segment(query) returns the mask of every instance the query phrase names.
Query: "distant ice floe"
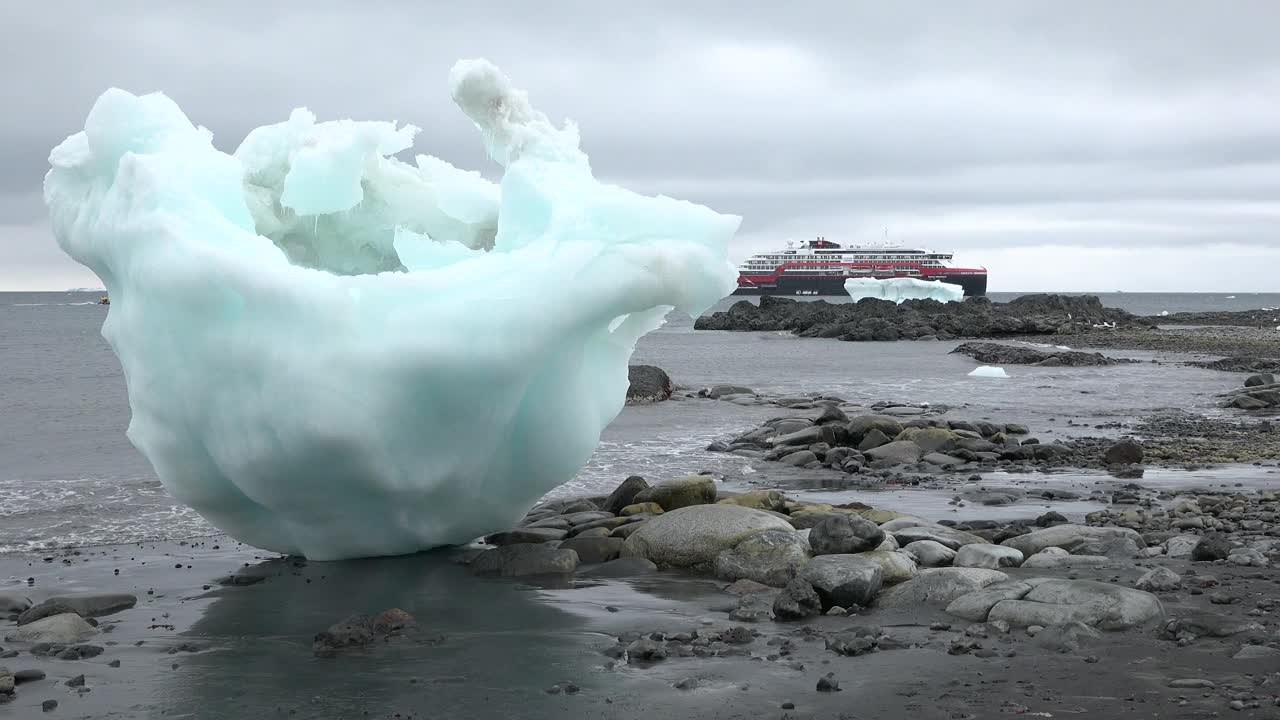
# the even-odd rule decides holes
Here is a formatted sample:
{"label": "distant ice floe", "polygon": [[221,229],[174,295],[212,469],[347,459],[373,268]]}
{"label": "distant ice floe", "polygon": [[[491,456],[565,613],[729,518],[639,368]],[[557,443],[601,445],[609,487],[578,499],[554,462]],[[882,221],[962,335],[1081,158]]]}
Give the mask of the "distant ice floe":
{"label": "distant ice floe", "polygon": [[880,280],[868,278],[853,278],[845,280],[844,289],[855,302],[865,298],[885,299],[899,304],[910,299],[931,299],[943,302],[956,302],[964,299],[964,290],[960,286],[939,281],[928,281],[911,278],[889,278]]}
{"label": "distant ice floe", "polygon": [[296,109],[286,122],[252,130],[234,154],[225,154],[167,96],[110,89],[96,101],[81,131],[53,149],[43,191],[60,248],[100,277],[112,300],[102,330],[123,365],[132,413],[128,434],[173,496],[240,541],[265,549],[323,560],[409,553],[511,527],[542,494],[575,477],[624,403],[630,356],[639,337],[660,326],[673,307],[694,317],[731,292],[737,278],[726,249],[741,219],[667,197],[647,197],[595,180],[575,126],[556,127],[487,60],[456,63],[449,77],[454,101],[475,124],[490,156],[505,171],[498,185],[425,154],[406,164],[394,156],[409,149],[419,129],[390,122],[318,121],[311,111]]}
{"label": "distant ice floe", "polygon": [[981,366],[967,374],[971,377],[994,378],[1001,378],[1006,379],[1010,377],[1002,367],[988,366]]}

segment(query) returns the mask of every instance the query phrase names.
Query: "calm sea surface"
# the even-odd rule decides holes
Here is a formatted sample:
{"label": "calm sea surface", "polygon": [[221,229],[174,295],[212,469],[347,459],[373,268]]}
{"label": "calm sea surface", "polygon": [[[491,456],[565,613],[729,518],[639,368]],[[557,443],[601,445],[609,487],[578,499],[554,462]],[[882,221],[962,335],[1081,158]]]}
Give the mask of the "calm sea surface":
{"label": "calm sea surface", "polygon": [[[108,309],[96,304],[99,293],[0,293],[0,552],[49,546],[192,537],[212,531],[194,512],[173,503],[147,462],[124,437],[130,414],[120,366],[98,331]],[[693,332],[690,319],[672,316],[667,326],[640,341],[633,360],[663,366],[679,384],[692,387],[727,381],[776,392],[831,391],[853,400],[889,399],[961,406],[965,415],[1028,422],[1041,437],[1052,437],[1066,419],[1131,418],[1145,410],[1177,406],[1214,413],[1213,393],[1221,392],[1231,376],[1170,364],[1144,364],[1107,368],[1017,368],[1007,382],[984,381],[966,377],[974,362],[948,353],[949,343],[845,343],[769,333]],[[587,467],[558,493],[610,488],[630,473],[661,477],[711,468],[735,475],[753,471],[748,461],[700,452],[707,442],[776,414],[778,409],[746,408],[706,401],[686,401],[626,409],[603,434],[601,445]],[[1280,307],[1280,294],[1176,294],[1102,293],[1103,303],[1142,314]],[[1018,293],[993,293],[992,300],[1007,301]],[[726,309],[734,299],[725,299],[716,309]]]}

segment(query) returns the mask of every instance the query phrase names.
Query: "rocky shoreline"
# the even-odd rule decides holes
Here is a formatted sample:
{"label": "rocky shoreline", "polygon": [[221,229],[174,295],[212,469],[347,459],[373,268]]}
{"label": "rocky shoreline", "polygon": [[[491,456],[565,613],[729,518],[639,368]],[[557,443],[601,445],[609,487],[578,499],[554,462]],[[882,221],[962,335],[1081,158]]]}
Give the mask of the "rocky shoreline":
{"label": "rocky shoreline", "polygon": [[[810,412],[780,416],[726,440],[714,442],[706,449],[803,468],[825,468],[847,473],[849,486],[882,483],[917,483],[921,476],[1078,469],[1103,470],[1122,478],[1142,477],[1145,466],[1189,469],[1228,463],[1280,461],[1280,430],[1267,420],[1254,423],[1208,418],[1183,412],[1160,412],[1134,424],[1112,428],[1126,430],[1132,439],[1087,435],[1085,425],[1073,425],[1080,435],[1041,443],[1026,425],[959,418],[945,405],[913,405],[885,402],[865,406],[850,404],[838,397],[819,395],[771,399],[739,386],[721,385],[699,391],[699,396],[742,404],[770,403],[786,409]],[[1270,384],[1246,387],[1247,397],[1269,397]],[[1259,383],[1269,376],[1256,376]]]}
{"label": "rocky shoreline", "polygon": [[[640,477],[627,478],[610,496],[549,502],[532,510],[521,527],[486,539],[498,548],[472,551],[467,560],[475,572],[515,578],[577,572],[598,577],[629,577],[671,570],[710,575],[728,584],[727,627],[667,628],[620,634],[603,651],[609,667],[624,665],[643,670],[677,658],[753,657],[804,672],[798,645],[818,642],[828,659],[914,649],[985,659],[1011,659],[1033,648],[1080,656],[1087,664],[1107,661],[1089,650],[1107,633],[1128,632],[1131,641],[1172,648],[1194,647],[1252,670],[1255,662],[1280,668],[1280,626],[1276,621],[1274,560],[1280,559],[1280,492],[1157,495],[1136,492],[1114,497],[1114,509],[1090,513],[1085,524],[1074,524],[1052,511],[1029,523],[935,522],[857,503],[839,505],[799,502],[774,489],[737,494],[718,493],[712,477],[696,475],[649,485]],[[1197,671],[1194,676],[1165,677],[1170,702],[1215,709],[1250,710],[1280,707],[1280,673],[1255,675],[1253,687],[1226,687]],[[842,672],[817,670],[815,693],[839,692]],[[857,616],[827,632],[804,622]],[[679,691],[699,688],[699,678],[690,676],[673,684]],[[885,624],[883,617],[899,618],[913,614],[915,622]],[[1201,690],[1193,701],[1178,691]]]}
{"label": "rocky shoreline", "polygon": [[1042,294],[1023,296],[1007,303],[995,303],[984,297],[970,297],[962,302],[944,303],[932,300],[909,300],[897,305],[890,301],[869,298],[853,303],[829,303],[823,300],[803,301],[773,296],[761,297],[758,305],[746,300],[735,303],[729,310],[698,318],[694,324],[697,330],[754,331],[790,331],[802,337],[832,338],[847,341],[943,340],[959,338],[987,338],[1050,334],[1073,335],[1098,327],[1115,328],[1142,328],[1154,326],[1154,320],[1139,317],[1122,310],[1103,307],[1097,296],[1072,296]]}
{"label": "rocky shoreline", "polygon": [[1097,353],[1090,353],[1072,350],[1064,347],[1053,347],[1039,348],[1027,346],[1017,346],[988,342],[965,342],[950,352],[965,355],[988,365],[1029,365],[1041,367],[1054,367],[1105,366],[1138,362],[1131,359],[1113,358]]}
{"label": "rocky shoreline", "polygon": [[[1115,717],[1123,697],[1150,704],[1152,717],[1196,717],[1230,710],[1261,718],[1280,707],[1280,605],[1275,599],[1280,579],[1280,494],[1275,491],[1158,491],[1135,486],[1107,497],[1107,507],[1072,521],[1053,509],[1026,520],[983,519],[980,509],[966,520],[934,520],[858,502],[807,502],[779,489],[727,492],[714,477],[698,474],[651,483],[633,475],[607,495],[558,499],[535,506],[518,526],[444,554],[481,583],[474,592],[492,596],[484,582],[560,589],[561,603],[579,594],[615,619],[610,632],[583,635],[581,668],[507,700],[527,704],[526,717],[558,717],[596,706],[611,717],[642,718],[653,703],[694,713],[701,699],[726,704],[749,717],[839,718],[841,691],[853,690],[878,703],[869,717],[983,718],[995,713],[1087,713]],[[438,621],[407,594],[352,594],[348,581],[384,564],[389,588],[431,568],[430,556],[325,564],[284,557],[245,566],[216,580],[181,579],[210,560],[197,554],[219,545],[202,543],[157,555],[127,548],[90,553],[68,552],[32,559],[30,589],[7,588],[0,596],[5,617],[0,700],[38,709],[128,707],[142,668],[209,664],[229,652],[227,673],[240,673],[233,658],[265,650],[260,639],[238,647],[223,634],[197,629],[219,603],[232,603],[226,632],[245,634],[245,615],[281,604],[271,593],[286,593],[290,631],[273,619],[268,633],[295,633],[275,650],[282,668],[313,658],[320,677],[354,674],[407,654],[427,658],[459,647],[455,620]],[[701,614],[664,617],[642,610],[656,589],[701,602]],[[324,598],[347,613],[317,626],[307,598]],[[431,716],[412,696],[395,698],[401,718]],[[1080,667],[1121,679],[1084,689],[1078,684]],[[945,687],[903,671],[902,662],[949,679]],[[120,565],[155,567],[121,587]],[[273,712],[335,718],[303,708],[291,699]],[[641,695],[627,689],[626,678],[652,679]],[[993,671],[1009,684],[967,683]],[[429,691],[437,704],[452,692],[446,683]],[[46,584],[50,570],[75,593]],[[255,717],[269,708],[251,703],[244,710]],[[1129,674],[1141,667],[1143,680],[1135,685]],[[267,684],[287,688],[283,674]],[[975,510],[988,499],[968,496]]]}

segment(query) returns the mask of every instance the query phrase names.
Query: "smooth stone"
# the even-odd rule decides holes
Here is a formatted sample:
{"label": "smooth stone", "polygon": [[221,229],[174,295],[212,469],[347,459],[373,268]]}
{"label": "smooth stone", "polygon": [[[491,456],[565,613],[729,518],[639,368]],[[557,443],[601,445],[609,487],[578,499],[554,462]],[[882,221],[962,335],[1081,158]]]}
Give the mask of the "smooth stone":
{"label": "smooth stone", "polygon": [[1181,589],[1182,581],[1180,575],[1165,567],[1157,567],[1146,572],[1134,583],[1137,589],[1152,593],[1165,592],[1174,592]]}
{"label": "smooth stone", "polygon": [[717,495],[717,489],[713,477],[705,475],[690,475],[684,477],[666,480],[636,494],[632,503],[655,502],[667,512],[686,507],[714,503]]}
{"label": "smooth stone", "polygon": [[732,549],[722,551],[716,556],[714,568],[717,578],[729,581],[747,579],[775,587],[781,587],[789,583],[810,557],[808,544],[792,529],[783,530],[767,530],[746,538]]}
{"label": "smooth stone", "polygon": [[1021,552],[1013,548],[995,545],[969,544],[959,548],[952,563],[956,567],[964,567],[994,569],[1005,567],[1017,567],[1023,563],[1024,558]]}
{"label": "smooth stone", "polygon": [[946,453],[956,448],[959,438],[949,429],[930,427],[910,427],[904,429],[898,436],[894,438],[895,442],[907,441],[916,445],[922,454],[941,453]]}
{"label": "smooth stone", "polygon": [[561,542],[558,549],[567,550],[573,550],[578,556],[579,562],[589,564],[603,563],[618,558],[625,541],[621,538],[605,537],[586,537],[580,536],[567,539]]}
{"label": "smooth stone", "polygon": [[1028,558],[1049,547],[1059,547],[1068,550],[1087,541],[1100,538],[1107,539],[1117,537],[1126,537],[1132,539],[1139,548],[1146,547],[1139,532],[1127,528],[1111,527],[1097,527],[1068,524],[1050,527],[1006,540],[1000,544],[1019,550]]}
{"label": "smooth stone", "polygon": [[631,577],[651,574],[658,571],[656,564],[644,558],[632,557],[614,559],[586,569],[581,574],[596,577]]}
{"label": "smooth stone", "polygon": [[871,460],[887,461],[893,464],[911,464],[919,461],[922,453],[920,447],[913,442],[907,441],[895,441],[864,451],[864,455]]}
{"label": "smooth stone", "polygon": [[29,682],[33,682],[45,679],[47,675],[45,671],[37,669],[23,669],[13,673],[13,679],[16,685],[20,685]]}
{"label": "smooth stone", "polygon": [[575,527],[601,520],[615,518],[614,513],[597,510],[592,511],[585,511],[562,515],[563,519],[569,522],[571,526]]}
{"label": "smooth stone", "polygon": [[565,538],[567,534],[566,530],[547,527],[534,528],[529,526],[524,528],[518,528],[489,535],[484,538],[486,543],[498,546],[503,546],[519,544],[541,543]]}
{"label": "smooth stone", "polygon": [[907,545],[915,541],[926,540],[937,542],[954,550],[970,544],[989,544],[989,541],[977,535],[940,525],[906,527],[891,532],[900,544]]}
{"label": "smooth stone", "polygon": [[964,464],[965,460],[945,454],[936,452],[924,455],[921,460],[930,464],[942,467],[951,467]]}
{"label": "smooth stone", "polygon": [[76,613],[64,613],[43,618],[19,627],[13,632],[6,636],[6,640],[16,642],[71,644],[80,642],[98,633],[98,630],[88,623]]}
{"label": "smooth stone", "polygon": [[902,552],[894,550],[876,550],[858,553],[858,556],[874,561],[881,567],[882,585],[893,585],[912,579],[917,573],[917,565],[915,559]]}
{"label": "smooth stone", "polygon": [[663,513],[664,509],[656,503],[652,502],[644,502],[642,503],[633,503],[622,508],[619,514],[624,517],[628,517],[641,514],[647,514],[658,515]]}
{"label": "smooth stone", "polygon": [[958,552],[934,540],[918,540],[906,544],[902,549],[914,557],[918,565],[924,567],[931,567],[950,566]]}
{"label": "smooth stone", "polygon": [[1194,548],[1201,538],[1197,535],[1185,534],[1172,537],[1165,541],[1164,545],[1165,551],[1165,555],[1172,558],[1179,558],[1190,557]]}
{"label": "smooth stone", "polygon": [[876,524],[857,515],[845,514],[837,514],[824,518],[812,528],[809,537],[809,543],[815,555],[840,554],[852,554],[874,550],[884,541],[885,533]]}
{"label": "smooth stone", "polygon": [[630,517],[614,517],[612,516],[591,521],[579,523],[571,527],[568,532],[568,537],[573,537],[580,536],[588,531],[601,529],[605,530],[605,536],[610,531],[617,527],[638,521]]}
{"label": "smooth stone", "polygon": [[1027,582],[1014,580],[1012,581],[995,583],[980,590],[959,596],[946,606],[947,613],[972,622],[986,622],[992,607],[1004,600],[1020,600],[1034,587]]}
{"label": "smooth stone", "polygon": [[1027,558],[1020,567],[1032,569],[1085,568],[1102,568],[1120,566],[1126,562],[1103,556],[1079,555],[1061,555],[1042,552]]}
{"label": "smooth stone", "polygon": [[1071,622],[1079,622],[1104,630],[1125,630],[1164,617],[1164,609],[1158,598],[1147,592],[1091,580],[1067,580],[1055,579],[1039,583],[1022,600],[1006,600],[998,603],[990,610],[989,620],[1003,620],[1013,626],[1025,627],[1031,625],[1053,626]]}
{"label": "smooth stone", "polygon": [[1233,659],[1242,660],[1257,660],[1280,661],[1280,648],[1256,645],[1246,645],[1232,656]]}
{"label": "smooth stone", "polygon": [[683,567],[711,569],[718,554],[737,545],[749,536],[768,530],[794,530],[788,522],[766,512],[733,505],[710,504],[682,507],[665,513],[647,521],[627,538],[623,548],[623,556],[644,557],[654,562],[660,567]]}
{"label": "smooth stone", "polygon": [[878,562],[856,555],[821,555],[810,560],[801,571],[800,578],[814,587],[822,602],[823,608],[838,607],[868,606],[880,589],[882,582],[882,572]]}
{"label": "smooth stone", "polygon": [[505,577],[519,577],[535,575],[556,575],[572,573],[577,567],[579,560],[577,554],[573,550],[548,548],[539,544],[514,544],[500,547],[478,554],[470,563],[470,567],[474,572],[482,574],[495,574]]}
{"label": "smooth stone", "polygon": [[958,597],[981,589],[993,583],[1007,581],[1010,576],[1000,571],[977,568],[937,568],[920,571],[915,578],[885,591],[877,600],[877,607],[890,608],[913,607],[923,605],[946,606]]}

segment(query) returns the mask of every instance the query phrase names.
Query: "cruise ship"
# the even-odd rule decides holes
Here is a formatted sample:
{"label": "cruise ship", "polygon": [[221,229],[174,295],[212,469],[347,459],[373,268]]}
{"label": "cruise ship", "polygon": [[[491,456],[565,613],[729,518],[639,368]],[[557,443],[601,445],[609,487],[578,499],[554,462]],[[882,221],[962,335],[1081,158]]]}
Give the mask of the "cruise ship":
{"label": "cruise ship", "polygon": [[851,278],[910,278],[945,282],[961,286],[966,296],[985,296],[987,285],[987,270],[983,268],[962,268],[951,265],[952,254],[919,249],[906,249],[888,245],[847,247],[819,237],[811,241],[788,241],[786,249],[752,256],[739,267],[738,287],[734,295],[763,294],[800,295],[844,295],[844,280]]}

